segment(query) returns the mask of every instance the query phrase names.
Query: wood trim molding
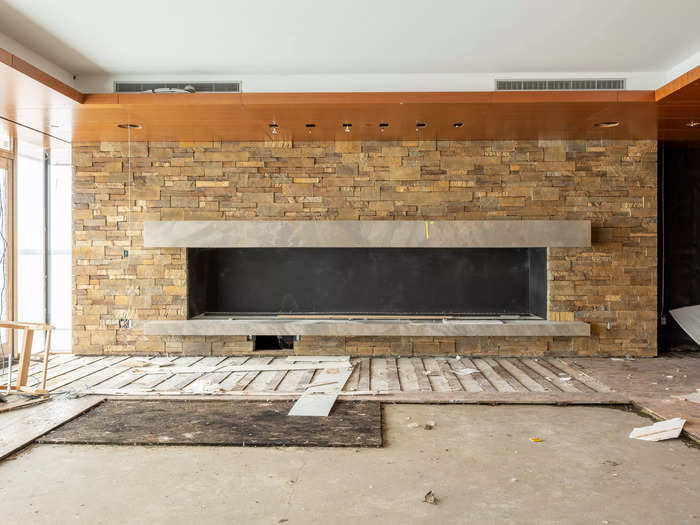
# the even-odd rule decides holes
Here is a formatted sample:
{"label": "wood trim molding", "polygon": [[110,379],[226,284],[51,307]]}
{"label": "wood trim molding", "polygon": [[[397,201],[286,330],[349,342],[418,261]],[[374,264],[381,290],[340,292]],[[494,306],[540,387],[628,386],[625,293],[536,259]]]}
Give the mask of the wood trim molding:
{"label": "wood trim molding", "polygon": [[692,83],[700,79],[700,66],[698,66],[681,75],[659,88],[655,92],[655,101],[659,101],[673,94]]}
{"label": "wood trim molding", "polygon": [[85,98],[84,94],[36,67],[17,56],[12,54],[3,48],[0,48],[0,62],[5,64],[50,88],[68,97],[77,102],[82,104]]}

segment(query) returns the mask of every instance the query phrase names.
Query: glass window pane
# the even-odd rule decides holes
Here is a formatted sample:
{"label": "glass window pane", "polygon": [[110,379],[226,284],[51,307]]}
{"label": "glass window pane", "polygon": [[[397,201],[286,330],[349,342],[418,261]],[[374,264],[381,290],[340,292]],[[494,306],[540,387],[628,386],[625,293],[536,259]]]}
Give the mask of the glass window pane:
{"label": "glass window pane", "polygon": [[[45,298],[46,274],[45,268],[44,221],[45,206],[44,193],[45,176],[44,167],[44,152],[42,147],[20,140],[17,144],[16,208],[17,226],[16,232],[17,258],[17,322],[46,322]],[[34,341],[34,349],[42,348],[44,333],[36,331]]]}
{"label": "glass window pane", "polygon": [[49,202],[49,237],[48,241],[49,281],[49,311],[48,322],[56,328],[52,338],[52,352],[70,352],[72,348],[71,323],[72,307],[72,212],[71,202],[72,170],[70,159],[70,147],[52,147],[50,155],[48,198]]}
{"label": "glass window pane", "polygon": [[[8,238],[9,233],[8,216],[8,174],[10,166],[10,161],[0,158],[0,319],[6,320],[10,319],[10,313],[8,309],[9,291],[9,269]],[[3,328],[0,332],[0,348],[3,358],[9,353],[8,340],[8,330]]]}

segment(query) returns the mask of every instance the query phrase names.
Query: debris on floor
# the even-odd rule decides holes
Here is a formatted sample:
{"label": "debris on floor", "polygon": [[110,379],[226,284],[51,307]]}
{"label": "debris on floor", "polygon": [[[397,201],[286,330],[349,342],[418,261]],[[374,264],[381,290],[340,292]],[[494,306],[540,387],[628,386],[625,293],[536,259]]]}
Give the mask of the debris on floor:
{"label": "debris on floor", "polygon": [[530,441],[534,443],[539,443],[544,441],[544,440],[538,437],[532,437],[531,436]]}
{"label": "debris on floor", "polygon": [[435,421],[429,421],[424,425],[424,429],[427,430],[432,430],[435,426],[436,425]]}
{"label": "debris on floor", "polygon": [[469,368],[463,368],[465,369],[453,370],[451,372],[457,375],[470,375],[475,373],[479,373],[479,369]]}
{"label": "debris on floor", "polygon": [[681,418],[675,418],[667,420],[661,421],[649,426],[634,428],[629,436],[630,438],[648,441],[658,441],[676,438],[680,435],[686,420]]}
{"label": "debris on floor", "polygon": [[673,395],[670,397],[676,398],[682,400],[689,401],[695,403],[700,403],[700,389],[696,389],[698,390],[694,393],[685,394],[679,395]]}
{"label": "debris on floor", "polygon": [[423,500],[424,502],[429,504],[436,505],[439,503],[439,498],[434,494],[432,490],[429,490],[425,495]]}

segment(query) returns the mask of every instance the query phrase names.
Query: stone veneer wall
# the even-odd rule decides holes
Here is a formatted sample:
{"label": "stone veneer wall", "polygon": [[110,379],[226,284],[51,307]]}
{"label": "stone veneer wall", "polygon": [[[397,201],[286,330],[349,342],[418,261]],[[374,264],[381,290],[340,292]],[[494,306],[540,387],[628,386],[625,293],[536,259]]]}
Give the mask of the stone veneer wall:
{"label": "stone veneer wall", "polygon": [[[591,323],[590,338],[506,337],[449,338],[305,337],[294,347],[297,353],[372,355],[466,354],[479,355],[656,355],[657,236],[656,141],[556,141],[265,143],[196,142],[131,143],[131,158],[127,142],[74,144],[73,222],[74,226],[73,352],[81,354],[150,353],[164,352],[197,355],[248,353],[253,349],[245,337],[149,337],[142,335],[142,320],[186,318],[185,249],[143,249],[142,228],[143,220],[273,220],[558,219],[591,219],[593,242],[591,249],[551,249],[548,257],[549,315],[550,320],[579,320]],[[134,318],[132,329],[118,329],[118,318]],[[129,168],[134,182],[129,186]]]}

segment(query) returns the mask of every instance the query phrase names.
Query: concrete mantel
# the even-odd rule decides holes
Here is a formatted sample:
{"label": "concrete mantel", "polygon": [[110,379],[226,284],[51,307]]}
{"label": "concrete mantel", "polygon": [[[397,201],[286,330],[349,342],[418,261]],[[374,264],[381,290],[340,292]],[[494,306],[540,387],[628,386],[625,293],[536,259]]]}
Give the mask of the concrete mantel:
{"label": "concrete mantel", "polygon": [[145,221],[144,226],[144,247],[241,248],[268,247],[273,248],[306,247],[310,248],[411,247],[417,248],[438,247],[512,248],[549,247],[589,247],[591,243],[591,225],[589,220],[484,220],[424,221],[412,220],[390,221],[333,221],[329,220],[309,221]]}
{"label": "concrete mantel", "polygon": [[144,321],[144,331],[146,335],[200,336],[271,335],[342,336],[421,336],[444,337],[483,336],[523,336],[528,337],[555,336],[590,336],[590,325],[584,322],[571,321],[523,320],[505,320],[479,319],[461,320],[454,319],[436,320],[384,319],[295,319],[240,317],[219,319],[205,319]]}

